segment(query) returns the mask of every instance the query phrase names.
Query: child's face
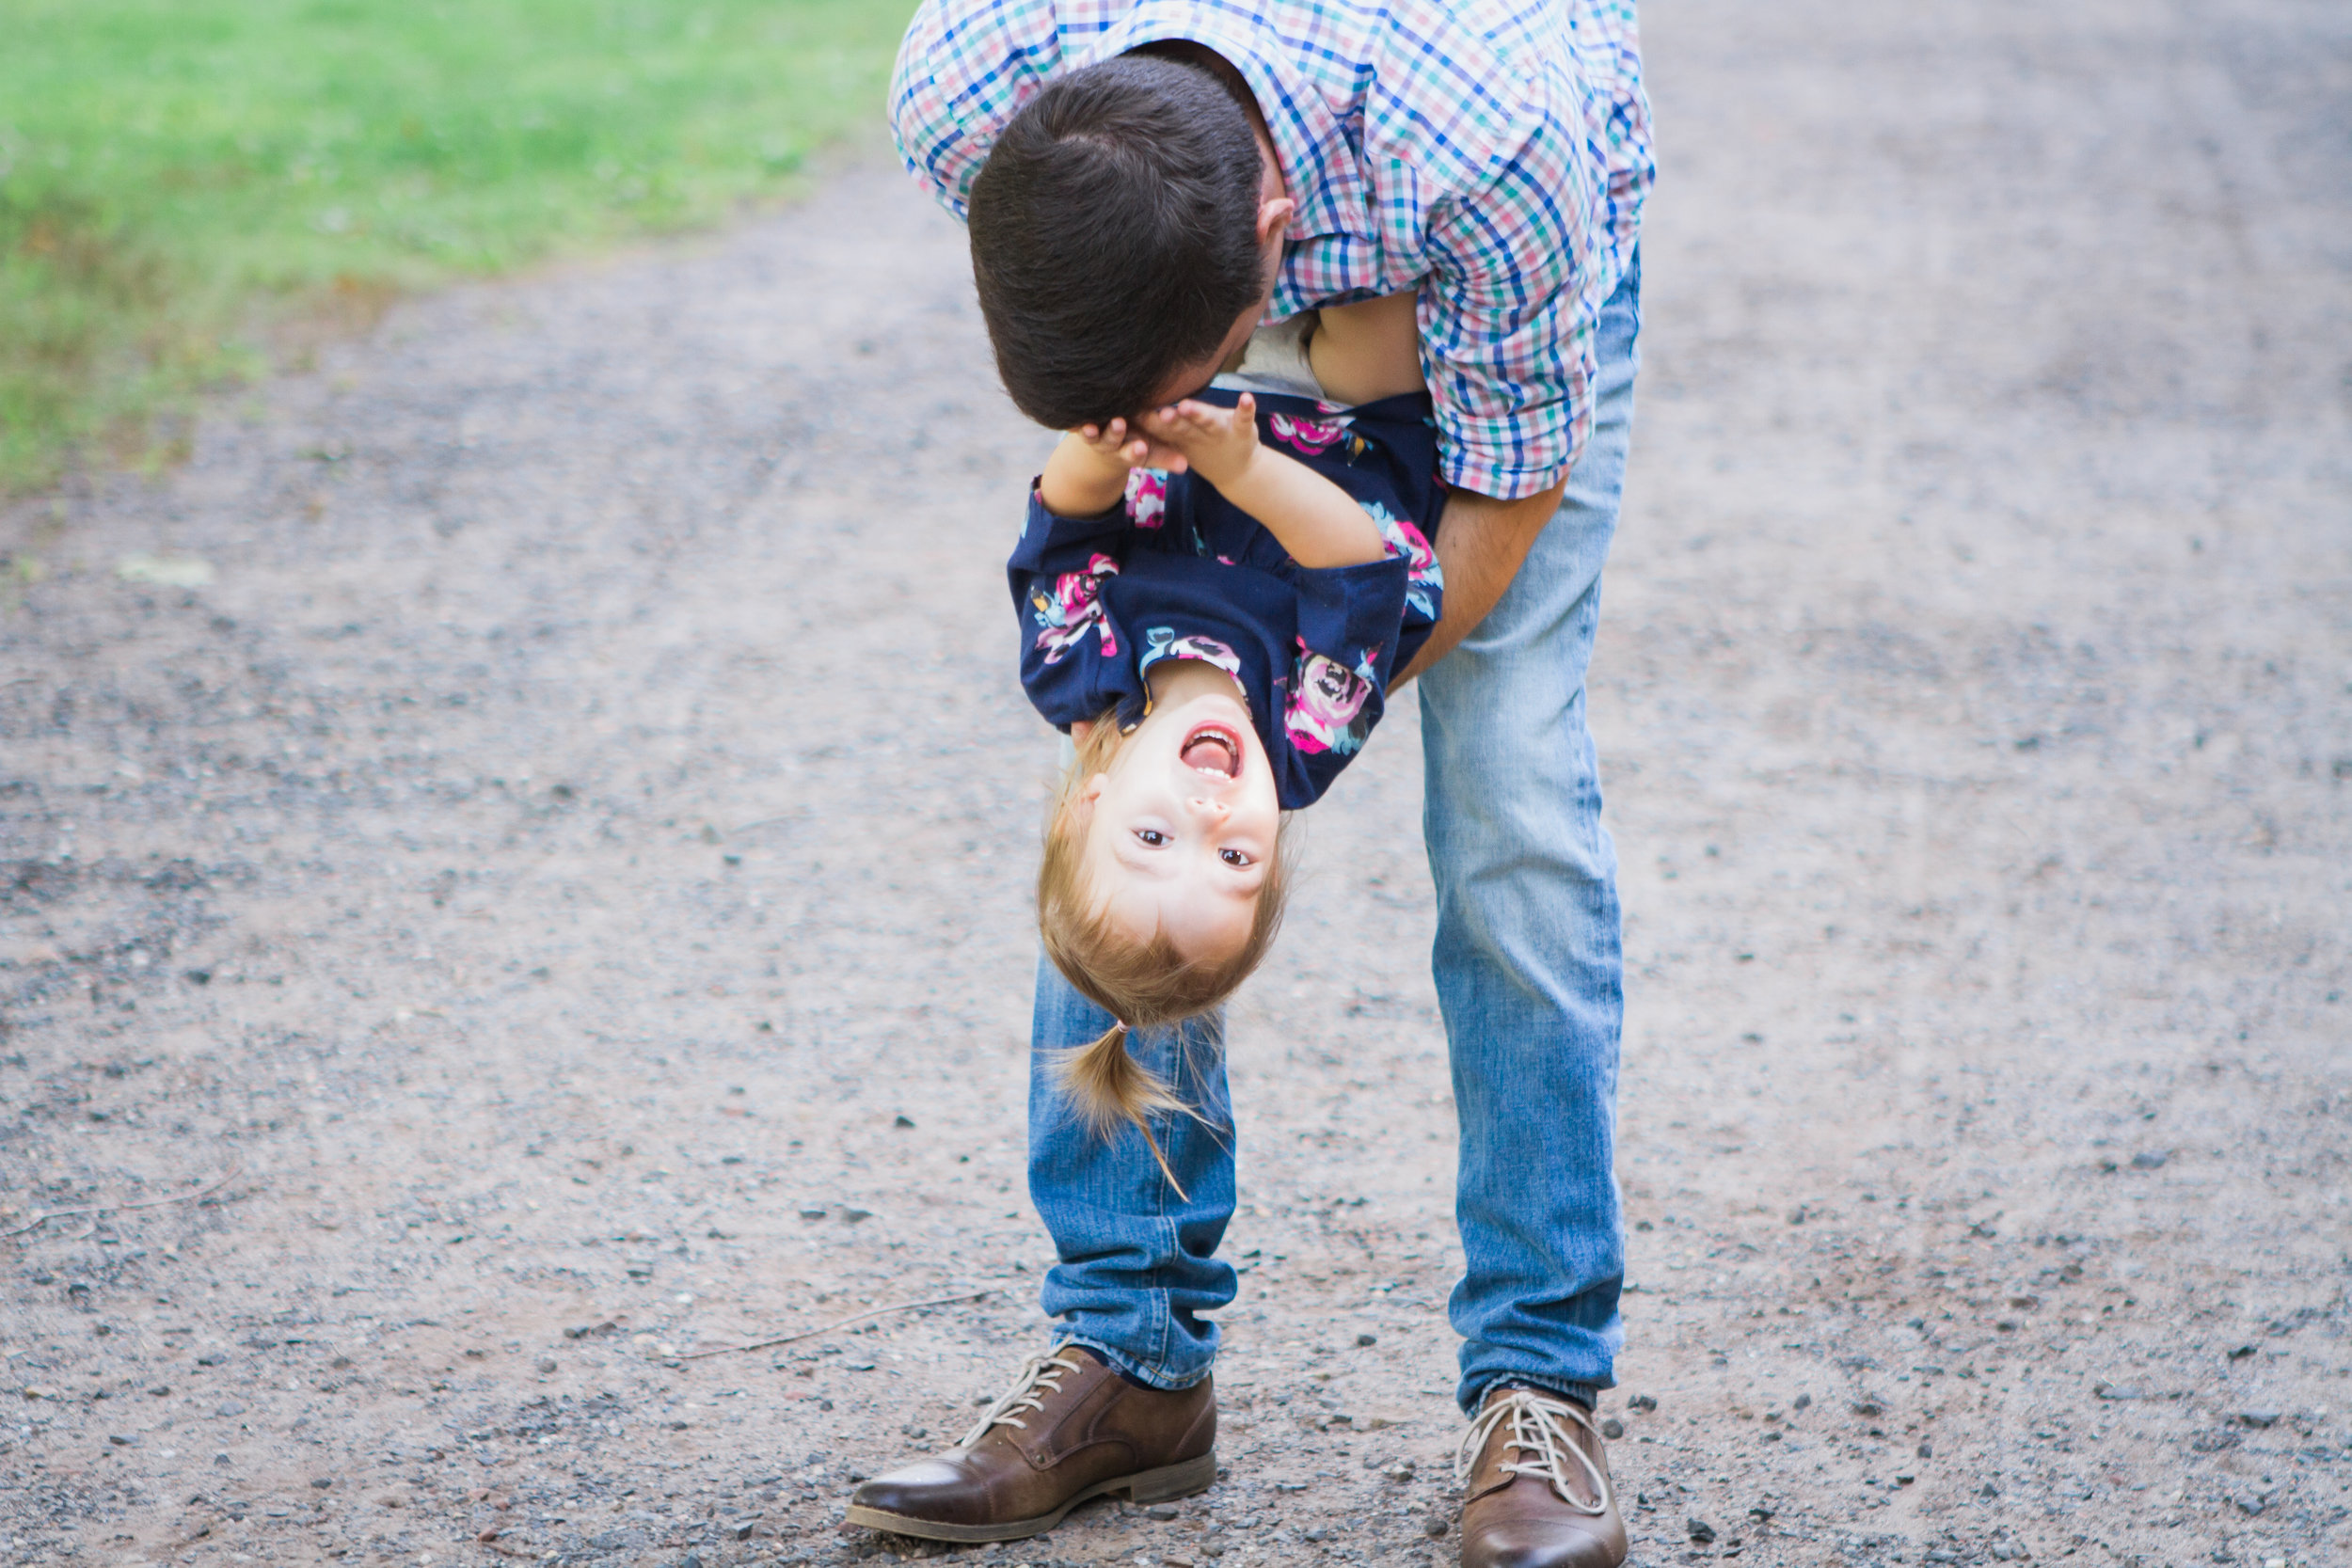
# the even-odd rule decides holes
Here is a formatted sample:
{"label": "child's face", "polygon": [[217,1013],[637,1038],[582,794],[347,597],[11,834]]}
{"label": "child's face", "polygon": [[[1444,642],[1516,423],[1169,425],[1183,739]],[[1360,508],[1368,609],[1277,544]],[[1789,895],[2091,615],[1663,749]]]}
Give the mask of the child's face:
{"label": "child's face", "polygon": [[1109,769],[1089,779],[1079,798],[1088,882],[1113,922],[1138,942],[1163,930],[1188,959],[1222,958],[1247,941],[1276,849],[1280,810],[1271,768],[1243,705],[1229,688],[1161,702],[1124,743]]}

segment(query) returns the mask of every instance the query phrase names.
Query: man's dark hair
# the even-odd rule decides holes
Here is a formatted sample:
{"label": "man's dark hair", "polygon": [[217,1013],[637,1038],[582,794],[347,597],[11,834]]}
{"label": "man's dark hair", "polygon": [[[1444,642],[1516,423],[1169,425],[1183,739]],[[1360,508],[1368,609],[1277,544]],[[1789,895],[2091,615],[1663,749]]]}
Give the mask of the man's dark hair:
{"label": "man's dark hair", "polygon": [[1024,413],[1048,427],[1063,429],[1140,412],[1179,368],[1207,358],[1262,293],[1264,278],[1254,228],[1263,169],[1253,129],[1240,104],[1208,71],[1165,58],[1122,55],[1052,81],[1012,117],[973,182],[967,207],[977,293],[1006,389]]}

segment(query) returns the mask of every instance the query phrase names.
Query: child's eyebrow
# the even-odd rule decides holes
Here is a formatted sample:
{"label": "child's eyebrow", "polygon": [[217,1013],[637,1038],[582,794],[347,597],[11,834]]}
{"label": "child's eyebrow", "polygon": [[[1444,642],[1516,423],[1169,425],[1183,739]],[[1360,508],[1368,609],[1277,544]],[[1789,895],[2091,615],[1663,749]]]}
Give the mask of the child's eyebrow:
{"label": "child's eyebrow", "polygon": [[1125,832],[1113,848],[1113,857],[1131,869],[1163,878],[1175,874],[1177,857],[1149,852],[1136,844],[1131,832]]}

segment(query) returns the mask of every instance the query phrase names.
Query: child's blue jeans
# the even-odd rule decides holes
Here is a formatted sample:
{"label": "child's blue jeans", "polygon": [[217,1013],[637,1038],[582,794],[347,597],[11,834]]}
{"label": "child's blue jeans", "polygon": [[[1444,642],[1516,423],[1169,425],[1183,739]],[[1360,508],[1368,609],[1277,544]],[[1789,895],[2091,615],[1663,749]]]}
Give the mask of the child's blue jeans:
{"label": "child's blue jeans", "polygon": [[[1523,1381],[1581,1397],[1610,1385],[1621,1338],[1622,1216],[1613,1170],[1622,1001],[1619,908],[1583,692],[1605,559],[1618,517],[1638,359],[1639,256],[1599,316],[1594,427],[1558,510],[1493,613],[1420,681],[1425,771],[1424,833],[1438,905],[1433,972],[1448,1035],[1460,1134],[1457,1218],[1468,1266],[1451,1299],[1451,1322],[1461,1336],[1459,1401],[1470,1411],[1497,1381]],[[1130,1050],[1179,1089],[1211,1125],[1176,1116],[1153,1122],[1154,1135],[1188,1197],[1177,1197],[1135,1130],[1098,1139],[1071,1117],[1045,1066],[1051,1054],[1095,1039],[1111,1022],[1041,960],[1035,1006],[1029,1120],[1029,1192],[1059,1254],[1041,1289],[1042,1309],[1061,1322],[1060,1338],[1089,1346],[1131,1377],[1160,1387],[1184,1387],[1208,1372],[1218,1344],[1217,1325],[1198,1316],[1235,1297],[1236,1273],[1215,1255],[1235,1204],[1232,1126],[1219,1017],[1130,1037]]]}

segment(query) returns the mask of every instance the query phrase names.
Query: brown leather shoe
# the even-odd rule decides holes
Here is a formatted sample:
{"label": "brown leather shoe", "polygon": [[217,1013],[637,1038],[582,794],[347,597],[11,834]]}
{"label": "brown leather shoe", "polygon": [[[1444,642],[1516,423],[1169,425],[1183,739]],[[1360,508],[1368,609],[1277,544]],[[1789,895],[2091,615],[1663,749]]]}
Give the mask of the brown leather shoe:
{"label": "brown leather shoe", "polygon": [[1628,1555],[1628,1541],[1608,1473],[1604,1441],[1582,1407],[1548,1391],[1506,1385],[1490,1389],[1457,1454],[1457,1472],[1466,1485],[1461,1519],[1461,1568],[1617,1568]]}
{"label": "brown leather shoe", "polygon": [[1215,1402],[1210,1379],[1175,1392],[1138,1388],[1081,1347],[1064,1346],[1025,1361],[1013,1386],[953,1449],[863,1482],[852,1495],[846,1517],[850,1524],[931,1540],[966,1543],[1014,1540],[1048,1531],[1080,1502],[1106,1493],[1126,1491],[1136,1504],[1166,1500],[1202,1491],[1215,1481]]}

